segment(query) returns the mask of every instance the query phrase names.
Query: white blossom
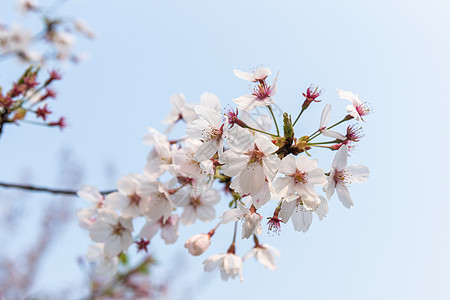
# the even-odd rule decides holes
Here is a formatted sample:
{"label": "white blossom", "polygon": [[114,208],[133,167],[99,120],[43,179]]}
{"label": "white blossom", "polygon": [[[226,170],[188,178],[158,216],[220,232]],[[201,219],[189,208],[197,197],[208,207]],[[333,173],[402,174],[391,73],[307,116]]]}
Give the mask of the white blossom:
{"label": "white blossom", "polygon": [[230,276],[233,279],[238,276],[242,282],[243,281],[242,272],[242,259],[234,254],[230,253],[226,254],[217,254],[210,257],[203,262],[205,271],[210,272],[218,267],[220,268],[220,273],[223,280],[227,281]]}
{"label": "white blossom", "polygon": [[145,135],[143,139],[143,144],[151,144],[154,148],[150,152],[147,157],[147,163],[143,171],[146,176],[151,179],[156,179],[167,171],[174,174],[177,167],[173,163],[173,158],[175,154],[177,149],[177,145],[171,145],[168,139],[165,135],[160,133],[156,130],[152,128],[148,128],[149,134]]}
{"label": "white blossom", "polygon": [[224,164],[221,171],[228,176],[233,177],[233,181],[238,180],[240,189],[238,192],[242,194],[247,194],[256,195],[263,189],[266,179],[271,181],[275,175],[280,161],[278,157],[273,153],[279,150],[277,146],[273,144],[269,138],[260,134],[251,134],[248,130],[235,126],[230,130],[230,134],[227,140],[230,149],[224,152],[218,161]]}
{"label": "white blossom", "polygon": [[320,200],[314,189],[314,186],[318,186],[325,185],[327,182],[323,169],[318,168],[318,162],[316,159],[312,160],[302,155],[296,157],[290,153],[282,160],[278,170],[281,173],[287,175],[284,177],[279,177],[274,183],[274,188],[277,193],[283,193],[279,196],[287,196],[296,193],[302,197],[303,205],[308,209],[313,211],[320,205]]}
{"label": "white blossom", "polygon": [[248,81],[255,82],[262,80],[264,80],[267,76],[271,74],[271,70],[267,68],[263,67],[261,67],[250,73],[234,69],[233,72],[237,77]]}
{"label": "white blossom", "polygon": [[343,144],[337,152],[332,164],[327,185],[323,187],[328,199],[330,199],[336,190],[339,199],[347,209],[354,205],[348,189],[347,184],[363,182],[367,180],[370,172],[366,166],[358,165],[347,166],[348,154],[348,146]]}
{"label": "white blossom", "polygon": [[351,102],[352,104],[347,106],[346,109],[347,109],[347,113],[358,121],[364,121],[362,117],[370,113],[370,108],[367,107],[366,103],[361,102],[359,98],[358,94],[354,94],[351,92],[338,89],[338,96],[343,99],[345,99]]}
{"label": "white blossom", "polygon": [[261,222],[262,216],[253,210],[247,208],[240,203],[238,203],[238,208],[236,208],[225,211],[221,217],[221,223],[226,224],[232,222],[236,222],[239,220],[244,220],[242,231],[242,238],[249,238],[253,234],[257,234],[257,235],[261,234],[262,230]]}
{"label": "white blossom", "polygon": [[220,106],[212,108],[204,105],[198,105],[194,108],[199,118],[187,124],[186,128],[186,132],[190,138],[196,139],[202,141],[202,143],[196,150],[193,159],[200,162],[212,158],[217,151],[220,156],[223,151],[223,138],[226,134],[228,125],[226,120],[224,124],[222,121],[222,117],[220,113]]}
{"label": "white blossom", "polygon": [[171,199],[169,191],[165,185],[161,182],[157,181],[148,181],[141,184],[138,189],[138,193],[143,197],[150,198],[150,202],[146,214],[151,220],[156,220],[162,217],[164,222],[168,219],[172,212],[175,207]]}
{"label": "white blossom", "polygon": [[93,205],[90,207],[78,210],[77,215],[79,222],[80,227],[85,229],[89,229],[90,227],[95,221],[97,217],[97,209],[104,207],[104,196],[100,194],[99,190],[93,186],[86,185],[81,187],[80,191],[77,192],[77,195],[81,198],[91,203]]}
{"label": "white blossom", "polygon": [[86,258],[90,261],[98,263],[95,269],[95,274],[99,276],[104,276],[108,278],[112,277],[117,271],[118,263],[118,257],[116,256],[110,257],[104,254],[104,249],[105,245],[101,243],[97,243],[93,245],[90,245],[86,254]]}
{"label": "white blossom", "polygon": [[331,105],[327,104],[324,109],[322,113],[320,122],[319,131],[325,136],[333,138],[340,140],[345,140],[346,138],[345,136],[335,131],[326,129],[330,119],[331,115]]}
{"label": "white blossom", "polygon": [[180,120],[184,120],[186,122],[190,122],[196,119],[197,116],[193,108],[193,104],[187,103],[185,97],[181,92],[170,97],[170,102],[172,106],[172,110],[163,121],[164,124],[173,124]]}
{"label": "white blossom", "polygon": [[271,246],[266,244],[261,244],[263,245],[258,245],[253,248],[244,256],[242,260],[244,261],[252,257],[256,257],[254,258],[259,261],[263,266],[273,271],[275,271],[277,267],[276,266],[275,255],[279,257],[281,256],[279,250]]}
{"label": "white blossom", "polygon": [[216,213],[214,207],[220,200],[220,193],[214,189],[209,189],[208,185],[197,184],[193,187],[189,186],[181,189],[172,195],[173,201],[176,206],[183,207],[183,212],[181,216],[181,221],[183,225],[189,225],[195,223],[196,219],[199,219],[204,222],[212,220],[216,217]]}
{"label": "white blossom", "polygon": [[126,252],[132,241],[133,226],[130,218],[119,217],[114,211],[104,208],[99,210],[99,214],[97,220],[90,226],[89,233],[91,239],[95,242],[105,243],[105,247],[104,251],[107,256],[112,257],[117,255],[121,252]]}
{"label": "white blossom", "polygon": [[174,163],[178,167],[177,171],[183,175],[190,178],[198,180],[203,179],[209,175],[212,175],[214,170],[212,161],[208,159],[200,162],[194,159],[195,154],[199,148],[202,144],[202,142],[197,140],[191,139],[187,139],[185,142],[186,145],[176,151],[174,157]]}
{"label": "white blossom", "polygon": [[131,175],[125,176],[119,179],[116,184],[119,192],[114,192],[107,195],[105,199],[105,203],[109,208],[121,210],[121,215],[124,217],[128,217],[132,218],[140,216],[144,214],[149,207],[150,202],[150,198],[140,192],[139,188],[142,183],[147,181],[145,177],[136,173],[135,175]]}
{"label": "white blossom", "polygon": [[281,209],[279,213],[279,217],[286,223],[291,219],[295,231],[305,232],[308,231],[310,226],[312,223],[312,211],[307,209],[303,204],[301,197],[297,195],[291,195],[288,200],[284,200],[282,203]]}
{"label": "white blossom", "polygon": [[161,228],[161,237],[165,242],[167,244],[171,244],[175,243],[178,238],[179,234],[179,215],[173,214],[168,217],[165,222],[162,217],[155,220],[147,219],[147,222],[141,230],[140,235],[141,237],[146,239],[151,240]]}

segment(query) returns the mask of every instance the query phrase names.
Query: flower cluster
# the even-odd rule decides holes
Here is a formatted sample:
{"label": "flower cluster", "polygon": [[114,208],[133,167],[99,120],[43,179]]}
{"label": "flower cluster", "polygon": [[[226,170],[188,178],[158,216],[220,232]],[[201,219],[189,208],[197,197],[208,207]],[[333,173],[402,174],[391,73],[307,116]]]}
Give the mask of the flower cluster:
{"label": "flower cluster", "polygon": [[94,34],[85,21],[81,19],[54,17],[51,14],[53,10],[42,6],[35,0],[19,0],[19,10],[25,14],[35,14],[42,22],[42,28],[38,31],[25,29],[16,24],[10,25],[0,23],[0,59],[15,57],[24,62],[42,64],[50,60],[54,60],[78,62],[83,59],[83,55],[75,54],[73,50],[76,39],[76,34],[89,38],[93,38]]}
{"label": "flower cluster", "polygon": [[[13,83],[11,88],[7,91],[3,91],[0,85],[0,134],[2,133],[5,124],[10,124],[29,123],[53,127],[57,127],[61,129],[66,126],[64,117],[60,117],[58,120],[50,121],[47,119],[53,112],[49,110],[47,100],[55,98],[57,94],[51,87],[54,82],[61,79],[61,75],[55,71],[51,71],[48,75],[47,79],[42,83],[38,82],[38,76],[39,70],[30,66],[17,81]],[[30,120],[29,115],[33,116],[34,120]]]}
{"label": "flower cluster", "polygon": [[[179,234],[179,224],[188,226],[199,220],[203,222],[213,221],[220,215],[218,224],[206,233],[196,234],[186,241],[185,246],[190,254],[197,256],[203,254],[209,247],[216,231],[223,228],[225,224],[234,223],[233,239],[229,248],[221,254],[212,255],[204,261],[204,268],[207,272],[219,268],[222,279],[242,277],[242,261],[254,256],[264,267],[276,270],[275,256],[279,256],[279,252],[269,245],[259,243],[266,218],[268,230],[279,231],[284,224],[292,223],[294,230],[302,232],[308,231],[315,213],[321,221],[328,213],[328,202],[336,191],[338,198],[347,209],[354,204],[348,189],[349,184],[366,181],[370,171],[363,165],[347,165],[349,149],[361,140],[361,128],[351,124],[344,134],[331,129],[349,120],[361,121],[371,111],[351,92],[338,90],[338,96],[351,102],[343,119],[329,127],[331,107],[328,103],[324,108],[319,125],[314,133],[306,135],[296,135],[294,127],[303,113],[323,92],[312,86],[302,95],[307,99],[299,103],[299,114],[293,124],[289,114],[283,113],[282,132],[272,109],[278,74],[270,86],[266,81],[271,72],[268,68],[260,68],[250,73],[235,70],[234,75],[255,85],[251,94],[233,99],[238,109],[222,110],[218,97],[210,93],[203,94],[198,105],[187,103],[182,93],[170,98],[173,109],[164,121],[171,128],[181,121],[185,123],[186,136],[178,140],[170,140],[167,136],[151,128],[144,138],[144,143],[152,146],[142,173],[124,176],[117,181],[117,191],[103,195],[94,187],[86,186],[79,192],[79,196],[92,203],[92,207],[81,210],[78,214],[81,226],[87,229],[92,240],[98,244],[89,253],[88,257],[98,262],[97,272],[104,275],[113,275],[117,266],[117,255],[126,253],[134,241],[139,250],[147,250],[148,245],[159,231],[166,244],[175,243]],[[322,148],[337,152],[329,171],[320,168],[318,160],[310,158],[312,150]],[[241,239],[253,238],[254,245],[243,258],[236,254],[237,235],[239,220],[242,224]],[[140,230],[135,230],[132,220],[136,218],[143,218],[147,221]],[[226,197],[230,208],[218,214],[221,197]],[[267,113],[255,116],[250,113],[257,107],[267,108]],[[262,207],[273,207],[273,215],[263,216]],[[274,124],[277,133],[269,133]],[[329,140],[315,141],[321,136]]]}

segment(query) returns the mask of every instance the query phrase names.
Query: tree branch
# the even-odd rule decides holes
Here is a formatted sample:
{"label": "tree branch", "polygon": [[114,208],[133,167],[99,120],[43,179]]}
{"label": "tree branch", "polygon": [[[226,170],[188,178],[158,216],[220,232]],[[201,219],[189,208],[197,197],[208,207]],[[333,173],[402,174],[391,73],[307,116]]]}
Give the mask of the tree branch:
{"label": "tree branch", "polygon": [[[32,192],[43,192],[62,195],[77,196],[78,191],[74,190],[55,189],[49,188],[41,187],[30,185],[16,184],[12,184],[1,182],[0,183],[0,187],[13,188],[19,189]],[[115,191],[116,190],[111,190],[107,191],[100,191],[100,194],[105,195]]]}

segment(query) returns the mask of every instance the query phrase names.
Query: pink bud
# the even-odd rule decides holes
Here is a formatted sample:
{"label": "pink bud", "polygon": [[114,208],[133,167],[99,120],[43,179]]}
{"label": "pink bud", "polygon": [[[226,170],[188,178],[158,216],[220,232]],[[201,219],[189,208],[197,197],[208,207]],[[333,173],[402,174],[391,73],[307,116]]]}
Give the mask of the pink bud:
{"label": "pink bud", "polygon": [[188,249],[189,253],[194,256],[198,256],[205,252],[208,248],[211,242],[210,241],[210,235],[208,234],[196,234],[188,239],[185,244],[184,247]]}

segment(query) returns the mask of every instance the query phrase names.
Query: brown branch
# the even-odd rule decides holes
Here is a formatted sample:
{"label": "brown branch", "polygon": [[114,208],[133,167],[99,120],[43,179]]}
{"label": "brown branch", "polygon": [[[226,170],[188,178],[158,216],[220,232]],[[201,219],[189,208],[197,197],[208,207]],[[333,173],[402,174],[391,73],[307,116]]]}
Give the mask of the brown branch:
{"label": "brown branch", "polygon": [[[62,195],[77,196],[78,191],[74,190],[55,189],[42,187],[35,186],[31,185],[17,184],[12,184],[1,182],[0,183],[0,187],[13,188],[19,189],[32,192],[43,192]],[[111,190],[107,191],[100,191],[100,194],[105,195],[115,191],[116,190]]]}

